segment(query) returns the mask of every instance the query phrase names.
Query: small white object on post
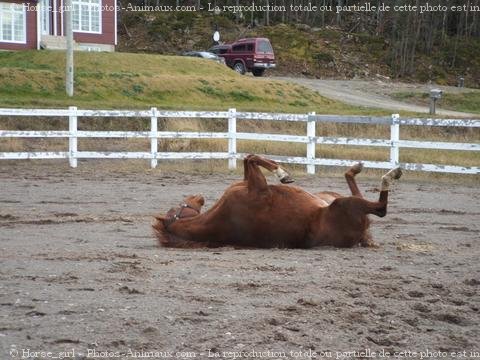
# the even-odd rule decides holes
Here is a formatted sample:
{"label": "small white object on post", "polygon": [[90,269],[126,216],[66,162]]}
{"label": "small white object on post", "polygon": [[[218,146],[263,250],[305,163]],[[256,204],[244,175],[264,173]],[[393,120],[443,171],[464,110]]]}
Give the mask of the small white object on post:
{"label": "small white object on post", "polygon": [[157,108],[152,106],[151,111],[151,131],[150,135],[151,145],[151,168],[156,168],[158,164],[158,161],[156,157],[157,156],[158,148],[158,127]]}
{"label": "small white object on post", "polygon": [[314,117],[316,112],[311,112],[308,114],[307,129],[307,136],[309,141],[307,144],[307,162],[308,160],[307,169],[307,174],[315,174],[315,164],[314,164],[316,153],[316,122]]}
{"label": "small white object on post", "polygon": [[236,157],[237,153],[236,122],[236,109],[232,107],[229,111],[228,126],[228,144],[229,162],[229,166],[228,164],[230,170],[236,169],[237,161]]}
{"label": "small white object on post", "polygon": [[213,40],[216,45],[217,45],[220,39],[220,34],[218,30],[216,30],[213,35]]}
{"label": "small white object on post", "polygon": [[436,114],[436,102],[442,97],[443,91],[439,89],[431,89],[430,92],[430,114],[432,114],[432,115]]}
{"label": "small white object on post", "polygon": [[399,118],[400,118],[399,114],[392,114],[391,135],[390,161],[392,168],[398,166],[400,162],[399,161],[399,151],[400,129],[400,123]]}
{"label": "small white object on post", "polygon": [[75,168],[77,167],[77,129],[77,107],[71,106],[69,109],[69,159],[70,167]]}

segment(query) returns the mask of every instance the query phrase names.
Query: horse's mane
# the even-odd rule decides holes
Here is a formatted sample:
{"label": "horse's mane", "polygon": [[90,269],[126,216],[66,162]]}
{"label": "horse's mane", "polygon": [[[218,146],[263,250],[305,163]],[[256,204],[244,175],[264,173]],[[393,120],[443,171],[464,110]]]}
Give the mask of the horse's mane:
{"label": "horse's mane", "polygon": [[154,216],[155,219],[152,225],[153,230],[156,237],[160,246],[166,247],[179,248],[202,248],[206,246],[208,247],[208,244],[203,243],[184,239],[177,236],[169,232],[168,231],[165,224],[166,217],[162,216]]}

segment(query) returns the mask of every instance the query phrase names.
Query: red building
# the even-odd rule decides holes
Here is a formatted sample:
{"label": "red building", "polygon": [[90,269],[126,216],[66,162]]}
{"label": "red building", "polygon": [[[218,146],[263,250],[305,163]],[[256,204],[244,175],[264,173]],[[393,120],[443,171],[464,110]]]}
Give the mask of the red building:
{"label": "red building", "polygon": [[[0,50],[44,49],[64,49],[66,45],[64,17],[64,0],[27,0],[23,1],[13,0],[0,0]],[[72,18],[75,46],[75,50],[102,51],[114,51],[117,40],[117,0],[72,0]]]}

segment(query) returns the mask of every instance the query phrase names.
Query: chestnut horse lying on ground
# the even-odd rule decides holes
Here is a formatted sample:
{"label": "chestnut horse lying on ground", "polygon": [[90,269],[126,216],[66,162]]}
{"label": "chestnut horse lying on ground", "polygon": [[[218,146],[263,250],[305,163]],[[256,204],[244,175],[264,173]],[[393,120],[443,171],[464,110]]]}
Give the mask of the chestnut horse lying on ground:
{"label": "chestnut horse lying on ground", "polygon": [[153,228],[160,244],[167,247],[189,248],[230,246],[249,248],[309,248],[321,246],[351,247],[357,245],[368,246],[372,245],[368,230],[369,224],[368,214],[373,214],[382,217],[386,215],[389,188],[394,179],[400,178],[401,174],[400,168],[393,169],[382,177],[379,201],[373,202],[364,199],[358,188],[354,177],[362,170],[362,164],[357,164],[347,171],[345,177],[353,196],[345,196],[332,192],[324,192],[312,194],[294,186],[278,185],[268,185],[259,167],[263,167],[277,175],[282,183],[288,183],[293,181],[285,170],[272,161],[255,155],[249,155],[244,160],[244,180],[230,186],[218,202],[204,213],[199,214],[205,199],[200,196],[189,196],[178,209],[171,209],[166,216],[157,216]]}

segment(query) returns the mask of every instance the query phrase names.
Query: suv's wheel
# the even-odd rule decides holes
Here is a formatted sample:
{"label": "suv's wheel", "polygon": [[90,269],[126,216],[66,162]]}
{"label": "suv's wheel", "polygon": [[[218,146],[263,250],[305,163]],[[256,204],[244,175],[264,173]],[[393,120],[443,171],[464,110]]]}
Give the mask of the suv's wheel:
{"label": "suv's wheel", "polygon": [[237,72],[242,75],[244,75],[246,70],[245,71],[245,67],[243,63],[239,61],[235,63],[233,69]]}
{"label": "suv's wheel", "polygon": [[259,68],[254,68],[252,71],[252,72],[254,76],[259,77],[263,76],[265,69]]}

